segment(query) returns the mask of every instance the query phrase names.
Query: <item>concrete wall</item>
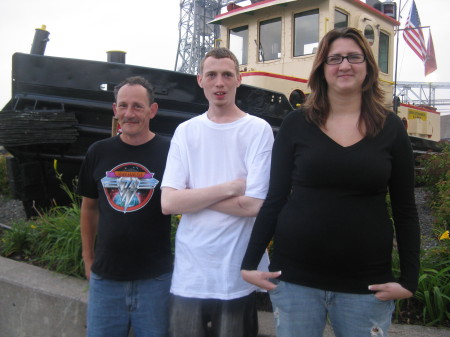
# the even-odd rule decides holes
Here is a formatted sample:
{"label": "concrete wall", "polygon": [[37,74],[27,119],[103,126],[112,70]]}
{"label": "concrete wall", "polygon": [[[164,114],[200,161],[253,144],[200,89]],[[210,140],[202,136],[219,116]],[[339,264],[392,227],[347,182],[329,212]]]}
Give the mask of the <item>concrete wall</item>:
{"label": "concrete wall", "polygon": [[84,337],[86,330],[86,314],[88,287],[87,281],[65,276],[24,263],[0,257],[0,337]]}
{"label": "concrete wall", "polygon": [[[86,315],[88,288],[88,282],[58,274],[24,263],[0,257],[0,337],[84,337],[86,332]],[[410,325],[394,325],[389,330],[390,335],[401,337],[450,337],[450,329],[446,328],[442,329]],[[272,313],[258,311],[259,321],[259,337],[275,337],[275,330]],[[331,328],[328,324],[325,330],[324,337],[335,337]],[[133,337],[132,331],[129,337]]]}

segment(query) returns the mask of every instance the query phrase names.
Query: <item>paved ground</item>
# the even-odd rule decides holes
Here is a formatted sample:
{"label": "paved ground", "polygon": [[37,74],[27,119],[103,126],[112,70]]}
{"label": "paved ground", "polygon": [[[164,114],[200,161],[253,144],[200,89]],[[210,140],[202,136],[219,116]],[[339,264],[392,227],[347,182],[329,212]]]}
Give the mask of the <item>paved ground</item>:
{"label": "paved ground", "polygon": [[[389,331],[389,337],[450,337],[450,329],[438,328],[433,328],[421,326],[413,325],[402,325],[394,324]],[[259,331],[260,329],[259,337],[276,337],[272,313],[260,311],[258,314],[259,318]],[[324,333],[323,337],[335,337],[334,333],[333,333],[331,328],[327,326]]]}

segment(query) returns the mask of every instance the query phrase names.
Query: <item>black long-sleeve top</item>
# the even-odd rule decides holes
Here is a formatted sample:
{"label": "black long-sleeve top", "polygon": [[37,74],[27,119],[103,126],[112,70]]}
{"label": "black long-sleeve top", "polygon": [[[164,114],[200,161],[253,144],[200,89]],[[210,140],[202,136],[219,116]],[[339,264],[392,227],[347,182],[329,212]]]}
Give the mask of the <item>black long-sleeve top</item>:
{"label": "black long-sleeve top", "polygon": [[[258,215],[242,265],[242,269],[249,270],[256,269],[261,256],[273,237],[274,247],[270,271],[282,271],[281,280],[319,289],[351,293],[370,293],[368,285],[395,281],[392,272],[391,261],[394,233],[397,241],[401,266],[400,285],[413,292],[417,289],[419,262],[420,232],[414,194],[414,162],[410,142],[401,120],[394,113],[389,113],[382,131],[374,138],[365,138],[353,145],[344,147],[336,143],[312,123],[307,121],[302,110],[296,110],[286,117],[277,135],[273,148],[269,189],[267,197]],[[393,222],[389,216],[386,205],[386,194],[389,189],[393,213]]]}

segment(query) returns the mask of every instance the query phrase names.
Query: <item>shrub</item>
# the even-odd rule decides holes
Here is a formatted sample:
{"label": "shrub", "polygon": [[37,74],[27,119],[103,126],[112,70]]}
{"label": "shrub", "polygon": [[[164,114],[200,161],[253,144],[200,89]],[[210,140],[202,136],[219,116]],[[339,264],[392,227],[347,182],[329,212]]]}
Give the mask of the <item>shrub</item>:
{"label": "shrub", "polygon": [[444,238],[442,234],[436,246],[426,251],[422,255],[422,266],[419,281],[418,289],[415,296],[423,305],[423,322],[427,325],[440,325],[450,322],[450,239]]}
{"label": "shrub", "polygon": [[72,204],[72,207],[55,207],[45,214],[41,214],[35,221],[35,225],[39,233],[39,240],[34,244],[33,251],[37,263],[45,266],[49,269],[68,275],[79,277],[84,277],[84,267],[82,259],[82,250],[79,219],[80,221],[80,209],[79,204]]}
{"label": "shrub", "polygon": [[[421,266],[419,274],[419,278],[418,287],[414,297],[396,301],[396,306],[395,315],[396,320],[402,323],[411,323],[420,322],[429,326],[450,325],[450,240],[440,240],[435,247],[421,251]],[[395,276],[399,276],[399,267],[398,254],[394,253],[393,263]]]}
{"label": "shrub", "polygon": [[431,205],[435,219],[437,225],[445,228],[446,229],[450,229],[450,171],[447,171],[444,179],[436,183],[435,188],[435,197],[434,197]]}
{"label": "shrub", "polygon": [[420,157],[419,162],[423,169],[418,179],[420,180],[431,193],[431,206],[435,219],[435,223],[439,230],[439,228],[449,229],[450,223],[450,142],[441,142],[440,145],[443,150],[439,153],[429,154]]}
{"label": "shrub", "polygon": [[440,182],[445,181],[449,179],[450,161],[450,142],[440,142],[439,145],[442,151],[438,153],[431,153],[422,155],[417,158],[418,163],[421,168],[420,173],[417,177],[417,183],[424,186],[432,192],[432,197],[435,198],[438,193],[438,188],[436,185]]}
{"label": "shrub", "polygon": [[[431,248],[421,251],[421,264],[418,288],[413,298],[396,301],[396,318],[404,322],[421,320],[425,325],[450,325],[450,241],[448,233],[450,221],[450,142],[441,142],[442,152],[427,154],[417,158],[422,169],[416,180],[429,191],[431,197],[428,201],[434,217],[433,227],[436,234],[436,240]],[[398,277],[399,271],[398,255],[394,253],[393,264],[395,273]]]}
{"label": "shrub", "polygon": [[36,211],[39,216],[34,219],[17,223],[12,225],[11,230],[4,231],[1,241],[0,249],[0,253],[5,256],[19,255],[23,259],[27,260],[33,263],[64,274],[79,277],[84,277],[84,268],[81,256],[81,239],[79,222],[80,216],[80,197],[73,192],[62,180],[62,175],[57,172],[55,167],[56,178],[61,182],[61,187],[71,199],[71,206],[67,206],[61,207],[56,205],[46,213],[40,213],[37,209]]}
{"label": "shrub", "polygon": [[5,230],[1,238],[0,250],[0,254],[7,257],[18,257],[18,258],[60,273],[77,277],[84,277],[84,269],[83,262],[81,258],[81,238],[79,228],[79,208],[73,207],[58,207],[53,209],[47,214],[43,214],[34,220],[12,224],[11,230]]}
{"label": "shrub", "polygon": [[4,231],[0,241],[0,254],[7,257],[11,257],[15,255],[19,255],[21,259],[25,259],[27,260],[32,253],[32,249],[37,239],[36,226],[25,221],[21,221],[16,223],[12,226],[10,230],[6,230]]}

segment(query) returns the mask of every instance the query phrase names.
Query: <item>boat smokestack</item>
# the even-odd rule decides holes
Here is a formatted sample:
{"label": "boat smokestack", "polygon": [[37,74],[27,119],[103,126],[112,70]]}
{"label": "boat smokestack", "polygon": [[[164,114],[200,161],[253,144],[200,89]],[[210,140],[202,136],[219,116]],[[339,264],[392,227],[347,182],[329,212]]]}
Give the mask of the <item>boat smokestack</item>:
{"label": "boat smokestack", "polygon": [[46,46],[49,39],[48,37],[50,33],[46,30],[46,25],[42,25],[41,28],[36,28],[34,38],[31,49],[30,54],[39,55],[44,55]]}
{"label": "boat smokestack", "polygon": [[126,52],[122,51],[114,50],[110,51],[107,51],[107,62],[120,63],[125,64],[125,60]]}

